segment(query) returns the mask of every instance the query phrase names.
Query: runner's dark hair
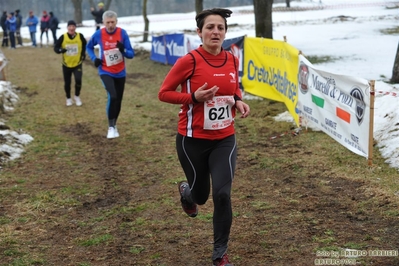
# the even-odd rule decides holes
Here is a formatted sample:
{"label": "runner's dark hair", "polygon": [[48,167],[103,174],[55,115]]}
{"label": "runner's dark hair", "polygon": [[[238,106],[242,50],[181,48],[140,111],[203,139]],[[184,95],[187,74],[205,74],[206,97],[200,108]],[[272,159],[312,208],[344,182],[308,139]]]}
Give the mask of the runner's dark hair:
{"label": "runner's dark hair", "polygon": [[197,26],[201,31],[204,24],[205,18],[210,15],[218,15],[224,18],[225,22],[225,28],[227,32],[227,22],[226,18],[230,17],[233,12],[232,11],[228,9],[218,8],[214,8],[212,9],[206,9],[197,14],[195,19],[197,24]]}

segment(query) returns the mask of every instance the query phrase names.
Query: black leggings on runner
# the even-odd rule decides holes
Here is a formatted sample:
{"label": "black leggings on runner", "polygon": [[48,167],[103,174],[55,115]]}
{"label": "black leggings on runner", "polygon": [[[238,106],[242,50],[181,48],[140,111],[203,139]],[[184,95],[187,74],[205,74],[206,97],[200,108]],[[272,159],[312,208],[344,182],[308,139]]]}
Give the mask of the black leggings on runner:
{"label": "black leggings on runner", "polygon": [[99,75],[107,92],[108,96],[108,101],[106,106],[106,110],[109,123],[109,127],[115,127],[119,114],[120,114],[123,96],[126,77],[120,78],[115,78],[108,75]]}
{"label": "black leggings on runner", "polygon": [[66,94],[66,98],[71,98],[71,90],[72,74],[74,75],[75,83],[75,96],[79,96],[80,94],[82,83],[82,77],[83,73],[82,64],[79,65],[73,68],[65,67],[67,66],[63,65],[64,88],[65,94]]}
{"label": "black leggings on runner", "polygon": [[213,220],[214,240],[214,247],[212,261],[222,257],[227,249],[232,221],[231,192],[232,183],[235,171],[237,152],[235,134],[220,140],[214,140],[198,139],[187,137],[177,134],[176,141],[176,146],[178,157],[185,174],[191,190],[191,195],[185,195],[186,198],[200,205],[205,204],[208,199],[210,191],[210,180],[212,180],[212,194],[214,206]]}

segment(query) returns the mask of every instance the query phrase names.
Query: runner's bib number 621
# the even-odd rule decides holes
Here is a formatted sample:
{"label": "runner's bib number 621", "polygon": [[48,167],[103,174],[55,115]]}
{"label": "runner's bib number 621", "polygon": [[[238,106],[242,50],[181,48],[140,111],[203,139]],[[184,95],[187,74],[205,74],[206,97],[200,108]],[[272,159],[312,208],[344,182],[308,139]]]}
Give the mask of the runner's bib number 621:
{"label": "runner's bib number 621", "polygon": [[115,65],[123,61],[123,57],[121,53],[118,48],[113,48],[115,49],[106,50],[104,51],[104,55],[105,61],[107,66],[110,66]]}
{"label": "runner's bib number 621", "polygon": [[227,127],[231,125],[233,121],[232,111],[235,101],[233,96],[218,96],[209,101],[204,102],[204,124],[203,128],[206,130],[219,130]]}

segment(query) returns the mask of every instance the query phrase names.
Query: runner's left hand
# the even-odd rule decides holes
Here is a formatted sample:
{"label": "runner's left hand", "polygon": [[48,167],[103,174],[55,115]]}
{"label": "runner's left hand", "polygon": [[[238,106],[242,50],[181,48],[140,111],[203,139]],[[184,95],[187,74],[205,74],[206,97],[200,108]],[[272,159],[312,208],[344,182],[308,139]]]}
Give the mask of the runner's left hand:
{"label": "runner's left hand", "polygon": [[123,44],[124,43],[122,43],[118,41],[117,42],[117,47],[121,53],[124,53],[125,48]]}
{"label": "runner's left hand", "polygon": [[240,100],[238,101],[236,101],[235,106],[236,104],[236,108],[241,114],[241,118],[246,118],[250,113],[250,109],[249,105]]}

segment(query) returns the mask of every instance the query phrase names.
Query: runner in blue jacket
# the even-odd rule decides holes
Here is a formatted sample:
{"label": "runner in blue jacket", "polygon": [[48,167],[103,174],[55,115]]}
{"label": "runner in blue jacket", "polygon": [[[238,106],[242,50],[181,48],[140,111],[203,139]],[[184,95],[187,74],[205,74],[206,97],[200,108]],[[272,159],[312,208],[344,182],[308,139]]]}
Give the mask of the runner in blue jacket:
{"label": "runner in blue jacket", "polygon": [[[130,42],[129,36],[125,30],[116,26],[117,22],[117,14],[113,11],[106,11],[103,15],[103,22],[105,27],[95,32],[92,36],[87,44],[86,50],[90,58],[98,68],[98,72],[108,95],[108,100],[106,108],[108,120],[108,131],[107,138],[115,138],[119,137],[119,133],[116,127],[116,123],[121,109],[122,100],[124,91],[126,76],[125,58],[132,59],[135,54]],[[99,45],[99,56],[96,55],[94,49],[96,45]]]}

